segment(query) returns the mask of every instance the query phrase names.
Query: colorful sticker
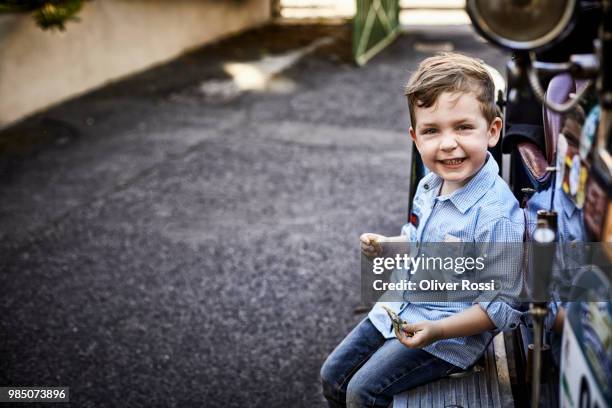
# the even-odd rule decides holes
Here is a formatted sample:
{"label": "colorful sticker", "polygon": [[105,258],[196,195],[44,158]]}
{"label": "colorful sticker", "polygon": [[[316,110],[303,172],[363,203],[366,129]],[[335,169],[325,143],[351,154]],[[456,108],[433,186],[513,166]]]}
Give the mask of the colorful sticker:
{"label": "colorful sticker", "polygon": [[600,108],[597,104],[589,113],[582,128],[580,142],[580,151],[579,151],[581,159],[586,159],[588,154],[595,139],[596,134],[600,116]]}
{"label": "colorful sticker", "polygon": [[572,159],[572,161],[569,176],[569,187],[571,196],[576,196],[579,187],[580,177],[580,172],[581,166],[580,157],[576,154]]}
{"label": "colorful sticker", "polygon": [[564,192],[568,196],[579,210],[584,207],[586,183],[588,176],[587,167],[583,163],[578,154],[575,154],[576,149],[568,148],[568,151],[565,157],[564,164],[564,175],[562,187]]}

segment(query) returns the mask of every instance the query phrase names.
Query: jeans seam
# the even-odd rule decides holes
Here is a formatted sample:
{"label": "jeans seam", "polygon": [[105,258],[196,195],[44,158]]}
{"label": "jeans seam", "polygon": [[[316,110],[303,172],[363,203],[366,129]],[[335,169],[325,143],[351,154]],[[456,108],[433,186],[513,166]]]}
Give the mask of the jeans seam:
{"label": "jeans seam", "polygon": [[346,383],[348,379],[352,377],[355,372],[362,366],[364,362],[370,358],[380,347],[380,345],[378,348],[370,352],[367,356],[362,359],[355,365],[353,367],[351,371],[349,371],[347,375],[345,375],[342,381],[336,388],[338,390]]}

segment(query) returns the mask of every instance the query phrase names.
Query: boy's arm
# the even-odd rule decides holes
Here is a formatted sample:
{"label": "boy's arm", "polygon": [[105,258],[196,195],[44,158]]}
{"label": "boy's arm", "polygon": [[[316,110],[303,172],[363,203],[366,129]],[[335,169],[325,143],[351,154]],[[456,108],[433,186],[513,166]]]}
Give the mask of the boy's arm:
{"label": "boy's arm", "polygon": [[[441,320],[435,321],[425,321],[413,324],[406,324],[403,329],[404,333],[395,333],[399,341],[410,348],[422,348],[438,340],[449,338],[462,337],[475,335],[495,328],[495,326],[485,311],[478,305],[472,305],[472,306],[458,313]],[[405,333],[410,333],[413,337],[408,337]]]}
{"label": "boy's arm", "polygon": [[442,338],[450,338],[470,336],[490,330],[495,329],[495,326],[485,311],[478,305],[472,305],[472,306],[454,315],[448,317],[440,321],[441,322]]}

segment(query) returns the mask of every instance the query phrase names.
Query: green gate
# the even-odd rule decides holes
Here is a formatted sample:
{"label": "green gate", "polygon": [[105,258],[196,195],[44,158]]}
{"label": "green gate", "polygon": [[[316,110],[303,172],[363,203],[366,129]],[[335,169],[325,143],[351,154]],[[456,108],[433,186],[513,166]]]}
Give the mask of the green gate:
{"label": "green gate", "polygon": [[356,0],[356,14],[353,23],[353,57],[358,65],[363,65],[370,59],[393,41],[399,33],[399,0]]}

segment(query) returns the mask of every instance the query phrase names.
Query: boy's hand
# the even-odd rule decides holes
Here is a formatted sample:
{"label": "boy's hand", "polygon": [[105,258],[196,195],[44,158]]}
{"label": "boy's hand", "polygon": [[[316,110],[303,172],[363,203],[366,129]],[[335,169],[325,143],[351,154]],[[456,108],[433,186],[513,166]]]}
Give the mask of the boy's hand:
{"label": "boy's hand", "polygon": [[401,332],[396,331],[395,334],[399,341],[406,346],[413,349],[418,348],[422,348],[434,342],[443,338],[443,332],[441,323],[436,321],[425,321],[413,324],[405,324],[403,327]]}
{"label": "boy's hand", "polygon": [[379,242],[385,238],[384,236],[377,234],[369,233],[365,233],[360,236],[360,241],[361,251],[367,256],[371,258],[381,256],[382,252],[382,247]]}

